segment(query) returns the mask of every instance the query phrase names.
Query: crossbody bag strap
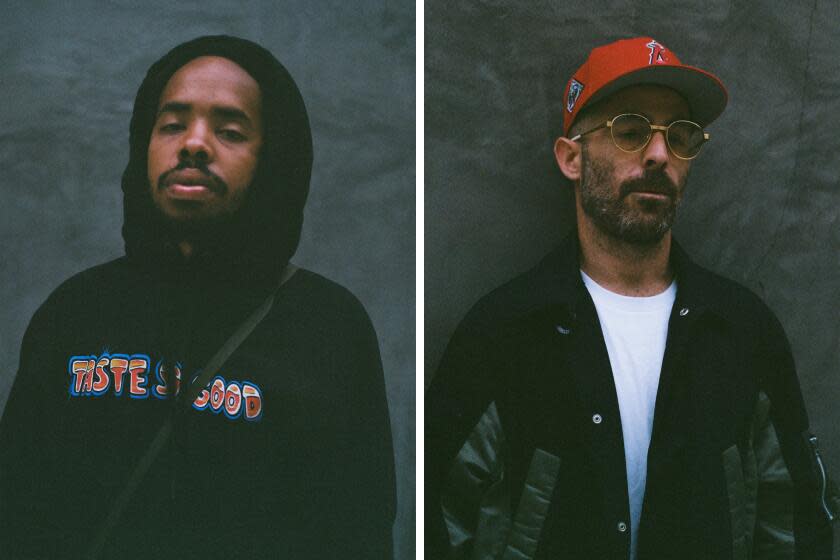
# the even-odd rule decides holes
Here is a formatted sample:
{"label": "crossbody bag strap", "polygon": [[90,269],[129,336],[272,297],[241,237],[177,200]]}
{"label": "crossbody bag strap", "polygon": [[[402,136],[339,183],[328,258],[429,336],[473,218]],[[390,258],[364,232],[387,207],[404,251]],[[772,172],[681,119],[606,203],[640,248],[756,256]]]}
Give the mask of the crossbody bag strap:
{"label": "crossbody bag strap", "polygon": [[[254,310],[211,358],[199,374],[189,386],[184,400],[185,406],[190,406],[201,391],[210,381],[230,356],[251,333],[270,311],[274,303],[277,291],[293,276],[299,268],[289,262],[281,274],[277,288],[273,290],[258,308]],[[172,415],[170,415],[160,428],[109,511],[101,526],[96,538],[88,549],[85,558],[91,560],[98,558],[109,534],[120,518],[123,511],[141,482],[170,437],[173,427]]]}
{"label": "crossbody bag strap", "polygon": [[[209,383],[224,363],[230,356],[250,334],[253,330],[264,318],[273,306],[276,290],[271,292],[262,304],[247,318],[214,355],[210,358],[205,366],[188,388],[184,402],[188,406],[192,404],[200,393]],[[278,285],[278,289],[297,271],[297,267],[289,263],[283,271]]]}

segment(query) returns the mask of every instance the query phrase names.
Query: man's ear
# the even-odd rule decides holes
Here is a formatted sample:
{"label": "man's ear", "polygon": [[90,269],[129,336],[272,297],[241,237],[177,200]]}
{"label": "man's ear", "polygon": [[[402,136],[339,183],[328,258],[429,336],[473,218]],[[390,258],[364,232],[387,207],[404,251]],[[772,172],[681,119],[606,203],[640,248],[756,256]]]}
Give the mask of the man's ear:
{"label": "man's ear", "polygon": [[555,141],[554,148],[554,153],[558,166],[564,175],[571,181],[578,181],[581,175],[581,145],[577,142],[572,141],[565,137],[560,137]]}

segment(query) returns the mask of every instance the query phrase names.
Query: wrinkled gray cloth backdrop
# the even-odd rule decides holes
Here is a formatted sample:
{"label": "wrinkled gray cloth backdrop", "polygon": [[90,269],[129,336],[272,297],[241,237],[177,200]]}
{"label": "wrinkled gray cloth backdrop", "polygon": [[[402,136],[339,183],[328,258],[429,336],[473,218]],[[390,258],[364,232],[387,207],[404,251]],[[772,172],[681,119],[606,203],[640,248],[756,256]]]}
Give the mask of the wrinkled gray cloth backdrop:
{"label": "wrinkled gray cloth backdrop", "polygon": [[680,241],[699,263],[752,288],[776,311],[791,341],[811,419],[833,472],[840,477],[840,266],[840,35],[837,22],[840,2],[821,0],[798,2],[678,2],[658,0],[635,2],[481,1],[425,2],[425,369],[428,382],[458,321],[480,296],[536,263],[573,225],[571,188],[556,168],[551,148],[562,129],[562,94],[566,82],[593,46],[632,36],[651,35],[670,48],[685,62],[714,71],[728,87],[730,102],[723,116],[709,127],[713,139],[695,161],[675,230]]}
{"label": "wrinkled gray cloth backdrop", "polygon": [[120,177],[128,156],[128,129],[134,95],[149,66],[174,45],[203,34],[227,33],[252,39],[268,48],[285,64],[299,85],[311,116],[315,153],[314,171],[297,264],[320,272],[351,289],[367,307],[378,333],[386,376],[396,454],[399,508],[395,529],[396,559],[414,558],[415,299],[414,294],[415,232],[415,6],[413,1],[309,2],[303,0],[279,3],[255,1],[239,2],[18,2],[16,6],[4,6],[0,38],[0,179],[3,195],[0,216],[2,305],[0,309],[0,409],[4,404],[16,371],[21,336],[34,310],[57,285],[73,273],[123,254]]}

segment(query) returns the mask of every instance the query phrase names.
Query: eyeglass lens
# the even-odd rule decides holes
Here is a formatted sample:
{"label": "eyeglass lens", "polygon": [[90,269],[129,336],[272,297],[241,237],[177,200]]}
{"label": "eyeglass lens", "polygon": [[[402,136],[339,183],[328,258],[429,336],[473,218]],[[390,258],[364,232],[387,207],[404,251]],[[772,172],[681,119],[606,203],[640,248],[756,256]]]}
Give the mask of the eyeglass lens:
{"label": "eyeglass lens", "polygon": [[[614,142],[620,149],[631,152],[640,150],[646,145],[651,135],[650,123],[640,115],[627,114],[618,116],[613,120],[611,130]],[[691,158],[697,155],[704,142],[704,136],[702,128],[694,122],[680,120],[672,123],[667,129],[667,142],[673,152],[678,156],[684,158]]]}

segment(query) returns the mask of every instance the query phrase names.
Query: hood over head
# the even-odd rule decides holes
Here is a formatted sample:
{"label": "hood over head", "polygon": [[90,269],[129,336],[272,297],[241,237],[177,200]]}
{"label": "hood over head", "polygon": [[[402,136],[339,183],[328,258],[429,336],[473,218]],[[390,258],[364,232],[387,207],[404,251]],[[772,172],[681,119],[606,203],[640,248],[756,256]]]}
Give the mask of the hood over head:
{"label": "hood over head", "polygon": [[[129,161],[123,174],[124,214],[123,236],[128,260],[162,270],[171,267],[233,279],[275,280],[298,246],[302,226],[304,206],[308,193],[313,158],[311,132],[304,102],[294,80],[282,64],[266,49],[246,39],[219,35],[201,37],[176,46],[151,66],[137,93],[130,126]],[[254,179],[240,208],[213,233],[202,237],[193,256],[187,261],[181,257],[171,225],[152,202],[147,171],[148,148],[161,94],[174,73],[190,61],[201,56],[218,56],[231,60],[250,74],[259,85],[262,99],[263,142]]]}

